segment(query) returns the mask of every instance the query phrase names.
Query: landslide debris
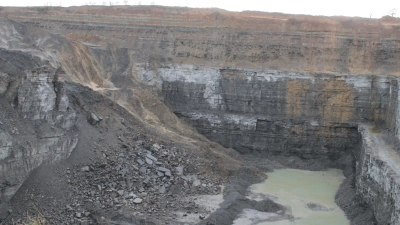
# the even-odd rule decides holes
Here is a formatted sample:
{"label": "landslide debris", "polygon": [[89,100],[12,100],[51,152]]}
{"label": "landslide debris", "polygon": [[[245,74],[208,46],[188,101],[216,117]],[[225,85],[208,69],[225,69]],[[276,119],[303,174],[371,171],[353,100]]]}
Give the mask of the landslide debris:
{"label": "landslide debris", "polygon": [[[7,212],[3,212],[3,223],[23,223],[26,214],[33,215],[40,214],[52,224],[97,224],[107,221],[116,221],[145,220],[155,221],[160,220],[174,224],[178,223],[179,217],[185,217],[189,214],[196,214],[199,221],[207,216],[212,212],[193,201],[187,201],[187,197],[202,195],[221,195],[222,185],[227,178],[219,174],[226,174],[223,168],[231,168],[227,165],[213,166],[218,158],[196,145],[171,141],[167,135],[160,133],[156,130],[136,119],[127,110],[110,100],[86,87],[71,83],[66,83],[65,88],[72,107],[77,114],[78,134],[79,141],[74,151],[68,159],[53,164],[43,165],[33,172],[9,203]],[[92,123],[94,115],[98,119],[97,123]]]}

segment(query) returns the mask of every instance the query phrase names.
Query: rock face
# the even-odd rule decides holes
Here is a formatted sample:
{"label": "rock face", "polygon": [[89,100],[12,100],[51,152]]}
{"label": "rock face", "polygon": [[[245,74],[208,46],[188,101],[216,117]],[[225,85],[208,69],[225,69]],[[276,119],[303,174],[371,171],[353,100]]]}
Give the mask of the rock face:
{"label": "rock face", "polygon": [[264,68],[297,71],[362,74],[399,74],[400,47],[398,42],[400,35],[398,28],[399,19],[391,17],[376,19],[349,18],[343,17],[316,17],[301,15],[291,15],[257,12],[231,12],[215,9],[199,9],[152,6],[128,6],[91,6],[93,7],[49,8],[5,8],[1,11],[2,15],[30,25],[46,29],[56,33],[67,34],[71,37],[97,45],[104,46],[104,37],[123,48],[119,54],[131,57],[127,50],[132,48],[135,61],[149,63],[150,68],[156,69],[159,63],[179,63],[220,67],[247,68]]}
{"label": "rock face", "polygon": [[[47,163],[56,161],[67,158],[77,144],[76,119],[75,112],[68,108],[68,98],[65,91],[57,91],[62,83],[54,78],[56,77],[56,70],[46,66],[26,71],[26,74],[21,74],[18,76],[7,75],[9,80],[14,79],[16,85],[7,85],[7,89],[0,96],[2,104],[0,122],[0,171],[1,177],[0,184],[2,201],[6,200],[11,197],[26,178],[31,171],[43,163]],[[8,97],[12,97],[12,101],[8,101]],[[61,98],[61,102],[56,100]],[[9,92],[9,96],[5,95]]]}
{"label": "rock face", "polygon": [[[190,123],[201,133],[210,139],[244,153],[249,152],[262,152],[270,154],[298,155],[304,158],[325,157],[337,158],[357,145],[357,123],[374,122],[390,130],[393,134],[397,132],[396,119],[398,108],[398,81],[396,77],[387,76],[345,75],[340,76],[325,74],[300,73],[282,71],[239,69],[229,69],[192,66],[168,65],[157,71],[161,86],[161,94],[164,101],[176,114]],[[154,73],[139,65],[138,73],[140,77],[157,77]]]}
{"label": "rock face", "polygon": [[374,132],[371,126],[361,125],[359,129],[362,136],[362,141],[360,146],[355,153],[357,159],[356,170],[356,190],[371,207],[373,210],[378,224],[400,224],[400,182],[399,178],[400,164],[400,158],[395,149],[386,143],[382,134]]}
{"label": "rock face", "polygon": [[[356,192],[372,209],[378,224],[399,224],[399,201],[399,169],[400,159],[397,152],[388,145],[399,142],[399,123],[400,119],[398,78],[394,76],[344,75],[339,76],[326,74],[296,73],[292,72],[242,69],[232,69],[174,65],[168,65],[158,70],[156,76],[152,71],[139,69],[139,77],[159,77],[161,98],[179,116],[187,121],[208,138],[225,146],[233,148],[243,153],[260,153],[268,155],[298,156],[305,160],[315,159],[333,161],[349,154],[355,155],[356,169]],[[385,135],[368,132],[371,128],[358,127],[363,123],[374,124],[377,133],[385,129]],[[359,137],[361,133],[361,145]]]}
{"label": "rock face", "polygon": [[[187,121],[208,138],[225,146],[233,148],[243,153],[263,153],[269,155],[298,156],[306,160],[327,158],[332,161],[348,154],[354,154],[356,165],[356,192],[373,210],[377,224],[400,224],[399,173],[400,157],[391,144],[399,142],[399,79],[394,76],[342,75],[338,76],[326,74],[296,73],[292,72],[242,69],[231,69],[174,65],[168,65],[156,71],[161,83],[161,95],[165,103],[179,116]],[[138,70],[142,77],[157,77],[149,70]],[[362,125],[364,123],[374,124],[375,127]],[[385,135],[381,134],[379,130],[385,130]]]}

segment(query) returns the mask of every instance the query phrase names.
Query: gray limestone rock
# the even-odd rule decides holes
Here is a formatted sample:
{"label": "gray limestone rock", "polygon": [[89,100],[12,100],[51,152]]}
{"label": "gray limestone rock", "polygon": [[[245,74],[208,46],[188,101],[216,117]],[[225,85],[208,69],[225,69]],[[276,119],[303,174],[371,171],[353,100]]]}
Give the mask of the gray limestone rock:
{"label": "gray limestone rock", "polygon": [[151,155],[152,154],[148,154],[145,156],[155,162],[157,161],[157,158]]}
{"label": "gray limestone rock", "polygon": [[99,117],[95,114],[93,112],[89,112],[87,117],[88,121],[91,125],[95,125],[101,121]]}
{"label": "gray limestone rock", "polygon": [[163,186],[161,186],[159,190],[160,195],[161,194],[164,194],[166,192],[166,188]]}
{"label": "gray limestone rock", "polygon": [[182,166],[178,166],[177,168],[176,166],[177,175],[183,175],[183,173],[184,167]]}
{"label": "gray limestone rock", "polygon": [[145,184],[148,184],[150,180],[150,177],[145,177],[147,178],[143,180],[144,185]]}
{"label": "gray limestone rock", "polygon": [[136,204],[139,204],[143,202],[143,199],[139,198],[136,198],[132,201]]}
{"label": "gray limestone rock", "polygon": [[200,180],[196,179],[195,179],[193,183],[193,186],[197,187],[197,186],[201,185],[201,184]]}
{"label": "gray limestone rock", "polygon": [[156,144],[152,144],[154,145],[152,146],[155,151],[159,151],[161,148],[161,147],[158,143],[154,143]]}
{"label": "gray limestone rock", "polygon": [[141,159],[138,159],[137,162],[141,165],[145,164],[143,163],[145,162]]}
{"label": "gray limestone rock", "polygon": [[145,167],[140,167],[139,172],[143,173],[147,173],[147,168]]}
{"label": "gray limestone rock", "polygon": [[169,171],[170,173],[170,170],[164,167],[158,167],[157,170],[165,173],[165,172]]}
{"label": "gray limestone rock", "polygon": [[89,166],[85,166],[81,168],[81,171],[84,172],[89,172],[90,171],[90,167]]}
{"label": "gray limestone rock", "polygon": [[150,159],[146,157],[145,160],[147,164],[152,165],[153,163],[154,162]]}
{"label": "gray limestone rock", "polygon": [[132,192],[130,192],[128,196],[131,198],[135,198],[138,196]]}

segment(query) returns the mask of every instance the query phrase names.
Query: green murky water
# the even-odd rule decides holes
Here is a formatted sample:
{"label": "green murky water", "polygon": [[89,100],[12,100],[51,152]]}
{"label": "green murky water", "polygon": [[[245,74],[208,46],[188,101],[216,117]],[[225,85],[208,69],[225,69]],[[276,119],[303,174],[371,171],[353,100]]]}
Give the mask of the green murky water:
{"label": "green murky water", "polygon": [[[335,203],[334,198],[337,191],[344,178],[342,170],[332,169],[325,171],[310,171],[290,169],[283,169],[281,170],[276,170],[272,173],[268,173],[268,178],[265,182],[258,184],[252,186],[252,190],[256,193],[261,193],[270,195],[273,200],[283,205],[288,206],[291,210],[295,220],[280,220],[272,222],[262,222],[257,224],[262,225],[338,225],[349,225],[350,223],[341,209]],[[314,210],[306,205],[313,202]],[[316,203],[319,205],[315,209]]]}

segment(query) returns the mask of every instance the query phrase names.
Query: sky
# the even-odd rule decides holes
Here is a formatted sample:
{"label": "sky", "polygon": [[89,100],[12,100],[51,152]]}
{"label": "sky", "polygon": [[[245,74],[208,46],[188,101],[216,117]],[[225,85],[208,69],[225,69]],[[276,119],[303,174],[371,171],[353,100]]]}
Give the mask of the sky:
{"label": "sky", "polygon": [[141,0],[0,0],[0,6],[61,6],[65,7],[69,6],[90,5],[122,5],[126,4],[131,5],[158,5],[171,6],[194,7],[215,7],[233,11],[237,11],[252,10],[270,12],[278,12],[292,14],[305,14],[314,15],[337,16],[354,16],[372,18],[380,18],[396,10],[395,17],[400,17],[400,0],[229,0]]}

